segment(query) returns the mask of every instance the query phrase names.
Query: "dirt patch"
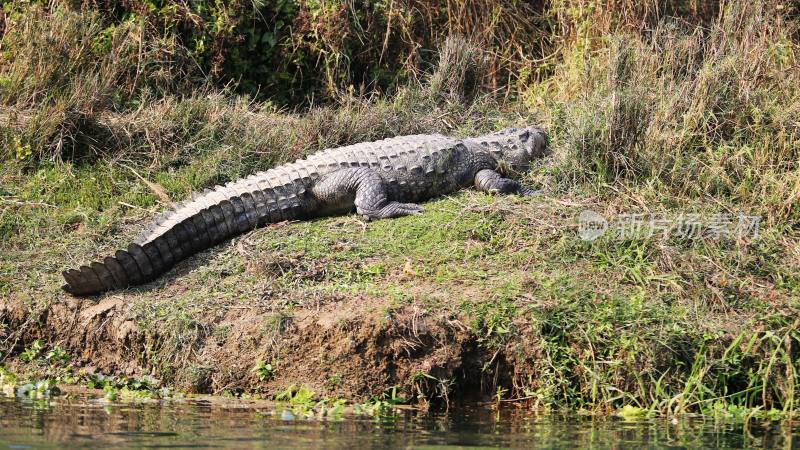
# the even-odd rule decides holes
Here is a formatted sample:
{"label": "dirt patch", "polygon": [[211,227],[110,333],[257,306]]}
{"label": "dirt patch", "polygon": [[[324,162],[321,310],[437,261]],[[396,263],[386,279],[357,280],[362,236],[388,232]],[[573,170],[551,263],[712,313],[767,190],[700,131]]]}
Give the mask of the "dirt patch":
{"label": "dirt patch", "polygon": [[[72,354],[74,364],[105,373],[132,376],[153,375],[188,392],[208,394],[251,392],[274,394],[290,386],[304,385],[321,396],[363,400],[380,395],[395,386],[425,399],[474,399],[492,391],[487,385],[497,381],[497,353],[480,348],[472,331],[458,319],[430,313],[416,306],[393,307],[380,299],[361,297],[329,303],[317,308],[296,309],[290,316],[261,306],[229,308],[220,314],[209,314],[207,321],[191,324],[194,330],[183,344],[176,347],[168,331],[143,327],[131,318],[131,304],[122,296],[108,296],[98,302],[71,298],[52,304],[32,318],[29,302],[19,297],[0,303],[0,315],[7,324],[7,337],[22,343],[40,339],[53,345],[58,344]],[[269,376],[260,376],[253,368],[261,361],[269,362],[274,368]],[[19,343],[13,351],[21,351],[23,346]]]}

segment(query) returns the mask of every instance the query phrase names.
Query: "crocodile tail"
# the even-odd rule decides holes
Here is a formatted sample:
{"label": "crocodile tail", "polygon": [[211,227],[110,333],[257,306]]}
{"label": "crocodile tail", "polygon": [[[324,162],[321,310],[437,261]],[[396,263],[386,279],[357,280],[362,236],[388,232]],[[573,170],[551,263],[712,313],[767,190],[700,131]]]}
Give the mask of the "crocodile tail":
{"label": "crocodile tail", "polygon": [[85,296],[147,283],[171,269],[175,264],[189,256],[206,249],[222,241],[262,225],[297,218],[299,214],[300,203],[283,198],[278,189],[269,191],[248,192],[225,199],[201,209],[183,213],[179,211],[171,215],[170,223],[156,222],[146,239],[130,244],[126,250],[121,250],[103,260],[62,272],[66,283],[62,289],[76,296]]}
{"label": "crocodile tail", "polygon": [[[76,269],[65,270],[62,274],[67,283],[61,288],[73,295],[81,296],[99,294],[106,291],[125,288],[149,282],[170,269],[185,256],[210,246],[205,234],[193,240],[185,230],[186,224],[180,223],[167,233],[143,245],[131,243],[126,250],[118,250],[114,255]],[[179,233],[187,240],[182,243],[176,238]]]}
{"label": "crocodile tail", "polygon": [[78,296],[94,295],[107,291],[127,288],[149,282],[171,269],[178,262],[193,254],[208,248],[222,240],[233,235],[224,225],[216,221],[214,211],[220,211],[221,205],[212,205],[173,225],[164,233],[143,244],[131,243],[126,250],[118,250],[114,255],[76,269],[67,270],[62,273],[67,283],[62,288],[69,293]]}

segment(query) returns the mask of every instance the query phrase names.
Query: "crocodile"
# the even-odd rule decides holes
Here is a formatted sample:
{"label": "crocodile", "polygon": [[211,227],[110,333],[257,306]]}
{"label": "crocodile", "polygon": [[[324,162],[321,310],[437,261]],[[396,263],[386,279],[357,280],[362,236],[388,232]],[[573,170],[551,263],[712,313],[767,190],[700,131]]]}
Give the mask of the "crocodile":
{"label": "crocodile", "polygon": [[62,288],[72,295],[85,296],[147,283],[168,271],[181,260],[230,238],[266,224],[347,213],[354,210],[368,221],[423,213],[419,202],[472,186],[482,191],[530,196],[539,193],[514,179],[530,167],[531,162],[550,154],[547,134],[540,128],[532,127],[510,128],[473,138],[458,139],[437,134],[403,136],[323,150],[301,159],[193,195],[190,200],[179,203],[163,214],[129,246],[102,260],[62,272],[66,283]]}

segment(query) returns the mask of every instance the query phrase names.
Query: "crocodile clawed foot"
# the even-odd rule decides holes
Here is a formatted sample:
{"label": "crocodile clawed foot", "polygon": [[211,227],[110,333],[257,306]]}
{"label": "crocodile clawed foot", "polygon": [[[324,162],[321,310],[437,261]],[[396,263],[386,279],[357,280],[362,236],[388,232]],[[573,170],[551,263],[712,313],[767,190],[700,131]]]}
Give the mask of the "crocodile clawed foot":
{"label": "crocodile clawed foot", "polygon": [[418,204],[412,203],[397,203],[398,210],[403,213],[401,215],[420,214],[424,212],[424,208]]}
{"label": "crocodile clawed foot", "polygon": [[543,190],[530,188],[525,186],[521,186],[518,192],[518,194],[526,197],[532,197],[542,195],[542,191]]}
{"label": "crocodile clawed foot", "polygon": [[376,211],[372,211],[362,212],[362,216],[367,220],[374,220],[420,214],[424,212],[424,208],[417,204],[413,203],[408,203],[390,202],[380,209]]}

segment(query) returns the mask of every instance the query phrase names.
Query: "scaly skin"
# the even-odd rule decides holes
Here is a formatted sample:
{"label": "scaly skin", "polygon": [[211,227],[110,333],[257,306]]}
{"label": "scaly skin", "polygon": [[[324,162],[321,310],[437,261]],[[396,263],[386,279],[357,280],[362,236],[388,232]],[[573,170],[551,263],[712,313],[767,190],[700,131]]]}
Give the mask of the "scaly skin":
{"label": "scaly skin", "polygon": [[541,129],[530,127],[522,129],[509,129],[479,137],[460,140],[438,135],[412,135],[324,150],[310,156],[195,195],[191,201],[181,203],[163,215],[126,250],[120,250],[112,257],[62,273],[67,283],[63,288],[74,295],[90,295],[149,282],[185,258],[229,238],[265,224],[345,213],[354,209],[368,221],[422,213],[424,209],[416,203],[472,186],[482,191],[506,194],[533,195],[537,192],[506,176],[527,171],[531,160],[548,155],[547,136]]}

